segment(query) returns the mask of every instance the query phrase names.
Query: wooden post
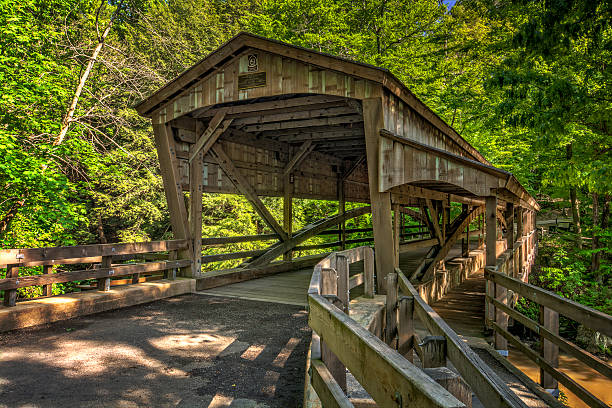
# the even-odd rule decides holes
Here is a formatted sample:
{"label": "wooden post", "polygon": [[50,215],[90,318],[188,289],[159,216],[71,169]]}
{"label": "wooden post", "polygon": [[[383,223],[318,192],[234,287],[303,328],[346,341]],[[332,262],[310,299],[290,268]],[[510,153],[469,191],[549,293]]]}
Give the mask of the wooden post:
{"label": "wooden post", "polygon": [[524,267],[525,245],[523,239],[524,235],[523,226],[523,208],[520,206],[515,207],[517,226],[517,236],[521,243],[519,249],[517,270],[518,268],[518,278],[522,280],[522,275]]}
{"label": "wooden post", "polygon": [[443,336],[426,336],[420,345],[423,352],[423,368],[429,368],[442,367],[446,366],[446,338]]}
{"label": "wooden post", "polygon": [[[466,236],[462,239],[461,244],[462,250],[462,254],[463,258],[468,256],[469,248],[469,223],[466,228]],[[468,205],[466,204],[462,204],[462,212],[466,213],[468,210]]]}
{"label": "wooden post", "polygon": [[[344,180],[342,177],[338,177],[337,182],[338,211],[338,215],[344,214],[346,210],[346,207],[344,191]],[[338,241],[340,241],[340,246],[341,250],[346,249],[345,238],[346,235],[345,230],[345,225],[347,224],[343,220],[338,226],[338,230],[340,231],[338,235]]]}
{"label": "wooden post", "polygon": [[[283,228],[290,239],[292,235],[293,217],[292,207],[293,191],[293,182],[292,184],[293,174],[291,173],[283,176],[284,193],[283,200]],[[283,261],[289,261],[292,259],[293,251],[287,251],[283,256]]]}
{"label": "wooden post", "polygon": [[[43,286],[43,296],[52,296],[53,292],[52,287],[53,289],[53,284],[48,284]],[[48,274],[52,272],[53,265],[44,265],[43,268],[43,274]]]}
{"label": "wooden post", "polygon": [[349,314],[349,303],[350,299],[349,290],[349,261],[347,257],[340,254],[336,254],[335,268],[337,273],[337,295],[342,303],[342,309],[344,313]]}
{"label": "wooden post", "polygon": [[369,187],[375,248],[376,254],[375,258],[377,278],[379,293],[384,293],[385,288],[384,279],[388,274],[393,273],[394,267],[393,236],[391,214],[391,194],[379,191],[379,168],[383,164],[379,162],[379,145],[380,139],[379,132],[384,126],[382,98],[368,98],[363,100],[363,112]]}
{"label": "wooden post", "polygon": [[[173,234],[175,239],[190,239],[189,226],[184,196],[178,172],[178,163],[173,132],[172,128],[163,124],[153,124],[153,128],[160,167],[172,228]],[[181,250],[180,254],[181,258],[190,259],[193,257],[193,250],[190,248]],[[191,275],[191,267],[186,267],[181,270],[185,275]]]}
{"label": "wooden post", "polygon": [[[342,390],[346,392],[346,371],[345,367],[342,363],[323,341],[321,341],[321,358],[330,372],[342,389]],[[323,268],[321,271],[321,295],[338,295],[338,275],[334,269],[328,268]],[[337,307],[342,305],[336,304]]]}
{"label": "wooden post", "polygon": [[[486,231],[485,235],[486,247],[486,266],[495,266],[496,262],[497,221],[496,216],[497,199],[496,196],[487,196],[485,201],[486,209]],[[495,317],[493,305],[486,301],[485,302],[485,313],[486,319],[493,320]],[[487,281],[486,286],[486,292],[489,297],[494,297],[494,283],[490,281]]]}
{"label": "wooden post", "polygon": [[374,298],[374,271],[375,267],[374,262],[374,254],[373,250],[369,247],[363,247],[364,277],[364,296],[370,298]]}
{"label": "wooden post", "polygon": [[[106,291],[110,290],[110,283],[111,279],[109,273],[109,277],[103,278],[101,278],[97,280],[97,284],[98,290],[102,291]],[[103,256],[102,261],[100,265],[100,268],[110,268],[112,265],[112,256]]]}
{"label": "wooden post", "polygon": [[399,300],[398,334],[398,352],[401,354],[411,362],[413,362],[414,323],[414,298],[410,296],[402,296]]}
{"label": "wooden post", "polygon": [[[177,274],[177,270],[176,268],[172,268],[164,271],[164,278],[172,280],[176,279]],[[178,252],[175,250],[173,250],[169,252],[168,260],[177,260],[178,258]]]}
{"label": "wooden post", "polygon": [[507,204],[505,218],[507,229],[507,236],[506,234],[507,242],[507,249],[513,249],[515,240],[514,231],[514,204],[509,202]]}
{"label": "wooden post", "polygon": [[[541,354],[544,360],[551,364],[554,368],[558,368],[559,356],[559,346],[541,336],[540,338],[541,350]],[[546,307],[540,306],[540,323],[548,330],[556,335],[559,333],[559,313]],[[556,380],[542,369],[540,369],[540,385],[556,397],[559,395],[558,384],[557,380]]]}
{"label": "wooden post", "polygon": [[[192,248],[192,258],[191,277],[196,278],[201,277],[202,273],[201,263],[202,251],[202,222],[203,170],[203,158],[202,151],[195,152],[194,159],[189,163],[190,183],[190,205],[189,218],[190,234],[193,239]],[[191,145],[192,151],[195,145]]]}
{"label": "wooden post", "polygon": [[[7,307],[12,307],[16,306],[17,292],[15,288],[10,290],[4,290],[4,296],[3,305]],[[15,278],[19,276],[19,265],[7,265],[6,278]]]}
{"label": "wooden post", "polygon": [[399,267],[400,245],[400,230],[401,226],[400,219],[400,205],[396,203],[392,205],[393,211],[393,233],[394,255],[394,268]]}
{"label": "wooden post", "polygon": [[443,204],[445,204],[443,201],[442,218],[442,226],[441,224],[442,232],[442,236],[444,241],[446,241],[446,239],[448,232],[448,226],[450,215],[450,207]]}
{"label": "wooden post", "polygon": [[386,309],[385,342],[393,348],[397,349],[396,337],[397,331],[397,322],[398,318],[397,316],[398,308],[397,310],[398,288],[398,277],[397,273],[391,273],[386,276]]}

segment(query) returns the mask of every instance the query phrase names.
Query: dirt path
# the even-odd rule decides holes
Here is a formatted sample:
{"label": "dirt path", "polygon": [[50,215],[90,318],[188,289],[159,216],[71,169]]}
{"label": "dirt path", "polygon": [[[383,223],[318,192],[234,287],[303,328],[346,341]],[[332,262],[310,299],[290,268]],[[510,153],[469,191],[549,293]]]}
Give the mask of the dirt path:
{"label": "dirt path", "polygon": [[187,295],[152,303],[52,324],[42,328],[23,330],[0,335],[0,407],[184,407],[285,408],[301,406],[307,346],[310,338],[306,311],[297,306],[196,295]]}

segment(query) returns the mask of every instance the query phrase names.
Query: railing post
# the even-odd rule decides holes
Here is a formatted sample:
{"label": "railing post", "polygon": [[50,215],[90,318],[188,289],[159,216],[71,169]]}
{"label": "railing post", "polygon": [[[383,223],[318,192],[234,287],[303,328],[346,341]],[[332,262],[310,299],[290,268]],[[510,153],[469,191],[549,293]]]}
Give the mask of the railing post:
{"label": "railing post", "polygon": [[[486,260],[485,265],[491,267],[495,267],[496,261],[497,222],[496,215],[497,200],[496,196],[488,196],[486,199],[486,220],[485,218],[486,228],[485,238],[486,244]],[[493,305],[486,301],[485,302],[485,321],[495,319],[495,315]],[[494,283],[487,280],[485,289],[487,296],[494,297],[495,289]]]}
{"label": "railing post", "polygon": [[372,298],[374,297],[374,250],[370,247],[363,247],[363,253],[364,275],[364,293],[365,297]]}
{"label": "railing post", "polygon": [[[542,358],[555,368],[558,368],[559,352],[559,347],[555,344],[541,336],[540,335],[541,353]],[[557,335],[559,332],[559,313],[546,307],[540,306],[540,323],[547,329]],[[544,388],[555,397],[559,396],[558,382],[549,374],[542,369],[540,369],[540,382],[543,388]]]}
{"label": "railing post", "polygon": [[[341,388],[346,392],[346,371],[345,367],[335,354],[327,346],[324,341],[320,340],[321,354],[321,358],[332,375]],[[339,289],[338,281],[339,276],[335,270],[330,268],[321,268],[321,295],[328,295],[337,296]],[[336,302],[332,302],[336,307],[341,308],[340,299]]]}
{"label": "railing post", "polygon": [[[97,280],[97,284],[98,290],[102,291],[106,291],[110,290],[110,280],[111,282],[110,273],[109,276],[104,278],[100,278]],[[110,268],[112,265],[112,256],[103,256],[101,261],[100,268],[103,269]]]}
{"label": "railing post", "polygon": [[[4,290],[4,296],[3,305],[8,307],[12,307],[16,306],[17,292],[15,288],[10,290]],[[7,265],[6,278],[15,278],[19,276],[19,265]]]}
{"label": "railing post", "polygon": [[[176,279],[177,273],[177,268],[171,268],[164,271],[164,278],[172,280]],[[170,261],[179,259],[178,258],[178,252],[175,250],[173,250],[169,252],[168,259]]]}
{"label": "railing post", "polygon": [[[52,292],[53,284],[48,284],[43,286],[43,296],[52,296]],[[47,274],[51,273],[53,265],[44,265],[43,268],[43,274]]]}
{"label": "railing post", "polygon": [[385,278],[386,288],[386,311],[385,342],[393,348],[397,349],[396,337],[397,331],[397,308],[398,286],[398,276],[395,272],[390,274]]}
{"label": "railing post", "polygon": [[423,368],[433,368],[446,366],[446,338],[443,336],[426,336],[420,345],[423,353]]}
{"label": "railing post", "polygon": [[336,254],[335,259],[336,257],[335,267],[337,274],[337,295],[342,303],[342,309],[344,313],[349,314],[349,307],[350,297],[349,292],[350,288],[349,283],[349,262],[348,258],[344,255],[340,254]]}
{"label": "railing post", "polygon": [[401,354],[411,362],[413,362],[414,323],[413,319],[414,313],[414,298],[410,296],[402,296],[399,301],[398,348],[398,352]]}
{"label": "railing post", "polygon": [[401,226],[400,219],[400,206],[396,203],[392,203],[393,215],[393,240],[394,262],[394,267],[399,267],[399,257],[400,251],[399,253],[400,243],[400,230]]}
{"label": "railing post", "polygon": [[[508,346],[507,339],[500,334],[502,333],[495,332],[495,348],[500,355],[507,357],[508,355]],[[507,330],[508,326],[508,315],[500,309],[494,307],[495,313],[495,323],[500,326],[503,330]],[[508,305],[508,294],[506,288],[498,284],[494,284],[495,290],[495,299],[505,305]],[[501,269],[499,272],[507,275],[507,271],[508,263],[504,263]]]}

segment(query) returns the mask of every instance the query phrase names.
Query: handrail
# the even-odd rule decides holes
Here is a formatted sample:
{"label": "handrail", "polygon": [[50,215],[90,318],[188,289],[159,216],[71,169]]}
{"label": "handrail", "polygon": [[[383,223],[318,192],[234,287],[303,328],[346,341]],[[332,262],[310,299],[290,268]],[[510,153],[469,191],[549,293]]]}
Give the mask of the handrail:
{"label": "handrail", "polygon": [[158,241],[131,243],[97,244],[74,246],[50,247],[15,249],[6,249],[0,250],[0,265],[35,266],[45,265],[66,264],[91,263],[99,262],[101,257],[106,256],[112,256],[138,254],[153,252],[159,252],[176,250],[189,248],[190,240],[166,240],[164,241]]}
{"label": "handrail", "polygon": [[448,357],[464,379],[470,386],[479,399],[487,402],[487,407],[526,407],[525,403],[512,392],[508,387],[492,370],[448,325],[420,296],[415,288],[401,270],[397,267],[396,272],[398,276],[400,290],[414,299],[414,310],[421,321],[432,334],[442,336],[446,339]]}
{"label": "handrail", "polygon": [[[347,385],[343,376],[345,366],[380,406],[404,406],[411,405],[429,407],[461,407],[465,406],[445,389],[386,344],[352,319],[332,303],[334,300],[341,309],[348,304],[348,293],[350,289],[349,264],[364,260],[364,279],[366,286],[366,294],[373,295],[374,280],[373,275],[374,261],[373,252],[370,247],[358,247],[329,255],[315,266],[308,291],[309,307],[309,323],[313,330],[311,353],[311,363],[314,370],[312,382],[313,387],[326,406],[350,406],[341,389]],[[368,366],[363,365],[363,361],[368,361]]]}
{"label": "handrail", "polygon": [[[578,397],[592,407],[606,407],[607,405],[567,375],[557,369],[558,347],[612,380],[612,366],[558,335],[558,315],[560,314],[585,326],[612,337],[612,316],[593,309],[521,280],[517,278],[517,266],[526,260],[528,269],[534,261],[536,248],[534,231],[517,241],[513,246],[498,257],[495,266],[485,267],[485,279],[494,286],[493,293],[487,292],[486,301],[489,308],[494,308],[495,320],[489,315],[485,320],[501,340],[495,341],[505,347],[503,340],[510,342],[525,355],[536,363],[548,376],[541,380],[549,387],[556,388],[555,380],[563,384]],[[507,320],[509,316],[540,336],[543,347],[541,355],[529,348],[507,330]],[[541,322],[537,322],[521,314],[507,304],[508,298],[505,294],[508,289],[517,295],[522,296],[540,305]]]}
{"label": "handrail", "polygon": [[[165,277],[174,278],[177,268],[185,268],[192,264],[191,259],[178,259],[178,250],[189,250],[192,241],[186,240],[169,240],[163,241],[132,243],[98,244],[75,246],[0,250],[0,263],[6,263],[6,277],[0,280],[0,290],[4,290],[4,305],[11,307],[16,305],[17,295],[17,289],[34,286],[43,286],[43,296],[52,296],[52,284],[97,279],[99,290],[110,290],[111,277],[124,276],[131,276],[131,283],[137,283],[141,281],[140,274],[149,274],[159,272],[164,272]],[[171,259],[151,262],[120,264],[113,264],[113,261],[147,260],[147,255],[156,252],[170,252],[165,257]],[[52,266],[65,264],[94,264],[94,268],[71,271],[61,271],[53,273]],[[20,268],[43,266],[42,275],[19,276]]]}

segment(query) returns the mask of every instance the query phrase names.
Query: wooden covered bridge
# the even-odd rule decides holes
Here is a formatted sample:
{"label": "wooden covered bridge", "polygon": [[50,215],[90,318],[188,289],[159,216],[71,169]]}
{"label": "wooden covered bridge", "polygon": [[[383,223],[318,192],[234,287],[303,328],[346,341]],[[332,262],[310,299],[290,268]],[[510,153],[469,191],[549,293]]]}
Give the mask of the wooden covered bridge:
{"label": "wooden covered bridge", "polygon": [[[612,317],[564,299],[526,283],[538,249],[534,215],[539,206],[512,174],[496,168],[388,71],[244,33],[238,35],[138,105],[137,111],[152,121],[174,240],[55,248],[0,250],[0,267],[6,268],[6,278],[0,280],[0,289],[4,291],[4,306],[0,311],[0,328],[5,331],[189,293],[308,305],[311,336],[304,396],[305,406],[343,407],[358,406],[402,407],[415,406],[458,407],[464,406],[511,407],[559,405],[545,390],[555,393],[558,381],[591,406],[606,407],[605,396],[595,395],[558,368],[559,349],[612,379],[610,365],[557,335],[559,314],[612,336]],[[202,237],[202,193],[243,194],[270,230],[258,236]],[[294,231],[292,198],[338,201],[338,213]],[[509,343],[542,368],[541,387],[517,372],[505,361]],[[523,324],[542,338],[540,352],[530,349],[508,331],[509,320]],[[261,249],[202,256],[203,248],[252,241],[269,242]],[[513,309],[519,295],[541,305],[540,321],[534,321]],[[493,332],[495,352],[485,358],[474,350],[474,337],[486,338],[485,326]],[[61,296],[52,296],[53,284],[75,281],[81,289],[98,289]],[[277,221],[260,197],[283,197],[283,219]],[[17,302],[17,289],[43,287],[42,298]],[[242,264],[232,269],[208,271],[208,263],[242,258]],[[347,228],[346,221],[358,217],[371,217],[371,228]],[[338,237],[331,242],[310,244],[312,237]],[[522,384],[518,392],[508,375]],[[21,273],[39,267],[42,273]],[[277,322],[269,321],[271,332]]]}

